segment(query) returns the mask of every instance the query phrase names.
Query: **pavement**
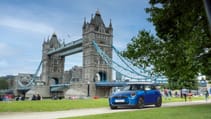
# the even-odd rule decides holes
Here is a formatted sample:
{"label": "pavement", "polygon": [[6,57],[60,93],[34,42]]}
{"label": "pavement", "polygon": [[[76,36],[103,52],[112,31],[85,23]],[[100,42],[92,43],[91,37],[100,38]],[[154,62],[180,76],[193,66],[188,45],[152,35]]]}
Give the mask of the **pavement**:
{"label": "pavement", "polygon": [[[120,109],[112,110],[108,107],[103,107],[105,108],[98,108],[82,109],[78,109],[62,111],[46,112],[1,112],[0,115],[0,119],[55,119],[67,117],[85,116],[90,115],[102,114],[111,113],[121,112],[128,111],[140,110],[141,109]],[[167,103],[163,103],[161,108],[166,107],[174,107],[178,106],[193,105],[206,104],[211,103],[211,100],[208,100],[207,102],[203,100],[199,101],[183,102],[175,102]],[[143,108],[141,110],[150,109],[154,109],[152,108]]]}

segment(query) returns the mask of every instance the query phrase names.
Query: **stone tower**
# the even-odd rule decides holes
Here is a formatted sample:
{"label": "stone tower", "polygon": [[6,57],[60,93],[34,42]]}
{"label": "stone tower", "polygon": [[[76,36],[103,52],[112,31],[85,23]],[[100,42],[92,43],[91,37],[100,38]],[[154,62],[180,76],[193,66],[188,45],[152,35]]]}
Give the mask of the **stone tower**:
{"label": "stone tower", "polygon": [[52,37],[46,41],[43,42],[42,57],[42,63],[43,61],[42,70],[41,79],[47,84],[45,85],[57,84],[62,83],[62,79],[64,70],[64,66],[65,58],[58,55],[59,54],[48,55],[47,53],[51,50],[59,48],[61,46],[60,42],[59,42],[56,34],[54,32],[52,36]]}
{"label": "stone tower", "polygon": [[84,20],[83,29],[82,27],[83,37],[83,72],[82,79],[90,85],[90,95],[108,95],[109,91],[107,90],[95,89],[99,87],[95,87],[95,82],[102,82],[111,81],[112,79],[112,70],[104,61],[98,54],[93,46],[92,41],[95,40],[95,41],[99,46],[108,56],[112,58],[112,50],[113,34],[113,30],[112,25],[110,20],[110,24],[106,27],[101,17],[101,13],[97,10],[94,17],[92,15],[90,22],[86,22],[86,20]]}

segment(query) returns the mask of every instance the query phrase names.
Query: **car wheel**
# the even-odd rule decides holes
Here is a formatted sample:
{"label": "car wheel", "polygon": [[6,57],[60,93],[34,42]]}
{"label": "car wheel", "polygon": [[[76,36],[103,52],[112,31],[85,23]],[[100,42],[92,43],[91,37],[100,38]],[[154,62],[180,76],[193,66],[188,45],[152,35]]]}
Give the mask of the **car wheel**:
{"label": "car wheel", "polygon": [[136,107],[139,109],[143,108],[144,106],[144,101],[143,97],[140,97],[139,99]]}
{"label": "car wheel", "polygon": [[110,108],[113,109],[117,109],[117,106],[114,106],[110,105]]}
{"label": "car wheel", "polygon": [[161,96],[159,96],[156,101],[155,106],[157,107],[161,107],[162,103],[162,99]]}

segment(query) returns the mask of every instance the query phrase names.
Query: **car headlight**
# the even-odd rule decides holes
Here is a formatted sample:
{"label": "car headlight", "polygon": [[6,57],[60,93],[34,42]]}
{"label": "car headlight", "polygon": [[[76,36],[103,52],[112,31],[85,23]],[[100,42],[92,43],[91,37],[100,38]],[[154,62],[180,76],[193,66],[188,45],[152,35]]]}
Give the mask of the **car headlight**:
{"label": "car headlight", "polygon": [[131,94],[131,97],[135,97],[136,95],[135,91],[134,93],[133,91]]}

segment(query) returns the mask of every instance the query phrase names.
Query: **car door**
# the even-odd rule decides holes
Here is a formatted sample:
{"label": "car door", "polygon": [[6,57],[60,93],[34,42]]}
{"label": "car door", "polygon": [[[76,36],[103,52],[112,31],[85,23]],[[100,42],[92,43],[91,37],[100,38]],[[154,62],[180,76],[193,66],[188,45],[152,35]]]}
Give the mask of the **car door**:
{"label": "car door", "polygon": [[145,104],[150,104],[154,103],[155,97],[155,91],[151,89],[153,88],[149,85],[146,85],[145,88],[145,99],[144,97]]}

